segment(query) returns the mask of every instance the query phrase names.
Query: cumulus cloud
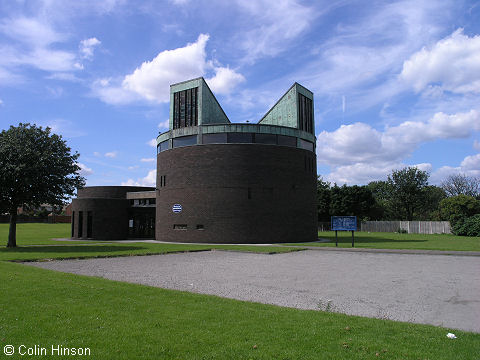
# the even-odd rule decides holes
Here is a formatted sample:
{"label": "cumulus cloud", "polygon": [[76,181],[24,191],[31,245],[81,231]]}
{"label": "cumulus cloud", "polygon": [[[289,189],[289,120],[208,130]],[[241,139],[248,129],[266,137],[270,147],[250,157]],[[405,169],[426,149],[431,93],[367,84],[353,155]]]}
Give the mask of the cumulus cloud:
{"label": "cumulus cloud", "polygon": [[139,161],[144,162],[155,162],[155,158],[143,158]]}
{"label": "cumulus cloud", "polygon": [[214,70],[216,74],[209,80],[220,94],[228,94],[236,86],[245,79],[242,75],[227,67],[213,66],[211,61],[207,61],[205,48],[209,38],[208,34],[200,34],[195,42],[176,49],[162,51],[153,60],[144,62],[132,73],[127,75],[120,81],[113,79],[97,79],[92,86],[93,93],[99,97],[105,102],[115,104],[124,104],[140,100],[145,100],[158,103],[164,103],[169,101],[169,86],[174,83],[206,75],[208,70]]}
{"label": "cumulus cloud", "polygon": [[94,52],[95,47],[99,46],[101,43],[97,38],[93,37],[93,38],[86,39],[81,41],[79,46],[80,52],[83,58],[91,60],[93,58]]}
{"label": "cumulus cloud", "polygon": [[364,123],[357,123],[349,125],[344,125],[332,132],[322,131],[317,138],[317,154],[320,161],[335,166],[351,164],[358,162],[387,161],[399,161],[413,152],[421,143],[438,139],[468,138],[474,130],[480,130],[480,113],[474,109],[469,112],[450,115],[439,112],[426,122],[416,121],[407,121],[397,126],[387,128],[381,132]]}
{"label": "cumulus cloud", "polygon": [[[397,126],[387,128],[382,131],[377,130],[364,123],[357,123],[349,125],[344,125],[332,132],[323,131],[317,137],[317,157],[320,164],[329,164],[332,168],[329,180],[340,183],[363,182],[377,178],[381,175],[386,175],[393,169],[403,168],[403,160],[410,155],[423,143],[440,139],[468,138],[475,131],[480,131],[480,113],[474,109],[469,112],[450,115],[442,113],[437,113],[427,121],[406,121]],[[474,169],[477,165],[476,158],[467,156],[461,166],[464,169]],[[420,169],[430,171],[431,164],[418,164]]]}
{"label": "cumulus cloud", "polygon": [[209,86],[214,93],[221,94],[228,94],[239,84],[245,81],[244,76],[227,67],[215,67],[215,76],[205,80],[208,82]]}
{"label": "cumulus cloud", "polygon": [[444,90],[462,94],[471,92],[476,93],[480,93],[480,36],[478,35],[471,37],[463,34],[463,29],[458,29],[449,36],[439,41],[431,48],[424,48],[411,56],[403,65],[403,69],[400,76],[405,82],[412,85],[417,92],[421,91],[433,84]]}
{"label": "cumulus cloud", "polygon": [[122,182],[121,186],[148,186],[152,187],[156,186],[156,170],[154,169],[148,172],[147,176],[137,179],[138,180],[129,179],[125,182]]}
{"label": "cumulus cloud", "polygon": [[467,176],[476,177],[480,177],[480,153],[475,155],[470,155],[465,157],[459,165],[455,167],[449,166],[444,166],[433,172],[430,179],[431,183],[435,184],[439,184],[446,178],[451,175],[460,174],[464,174]]}
{"label": "cumulus cloud", "polygon": [[431,163],[424,163],[409,165],[402,162],[388,162],[360,163],[361,162],[337,167],[324,178],[331,183],[344,184],[366,184],[372,181],[382,180],[386,180],[388,174],[389,174],[394,170],[399,170],[407,166],[417,167],[419,170],[430,172],[432,168]]}
{"label": "cumulus cloud", "polygon": [[160,52],[152,61],[146,61],[131,74],[125,76],[121,86],[126,89],[132,91],[151,101],[165,102],[169,102],[169,85],[187,79],[198,77],[205,73],[206,59],[205,47],[210,35],[200,34],[196,42],[187,44],[185,47]]}
{"label": "cumulus cloud", "polygon": [[103,155],[106,157],[111,158],[115,158],[118,154],[118,152],[116,151],[111,151],[113,152],[108,152]]}
{"label": "cumulus cloud", "polygon": [[149,140],[147,143],[149,146],[157,148],[155,147],[157,147],[157,143],[156,138]]}
{"label": "cumulus cloud", "polygon": [[79,174],[83,176],[93,175],[93,170],[85,165],[86,164],[81,163],[77,163],[80,168]]}

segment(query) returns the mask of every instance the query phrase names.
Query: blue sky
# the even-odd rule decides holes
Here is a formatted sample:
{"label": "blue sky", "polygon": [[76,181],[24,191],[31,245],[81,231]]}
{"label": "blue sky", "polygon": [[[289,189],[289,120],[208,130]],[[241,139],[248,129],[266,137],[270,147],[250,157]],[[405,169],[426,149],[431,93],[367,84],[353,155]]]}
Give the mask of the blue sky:
{"label": "blue sky", "polygon": [[323,178],[336,183],[361,184],[383,179],[393,170],[410,165],[429,171],[431,183],[439,184],[449,174],[460,173],[480,177],[480,3],[476,1],[295,1],[291,0],[225,1],[135,1],[0,0],[0,128],[5,129],[20,122],[28,122],[51,127],[66,138],[70,146],[81,154],[80,161],[88,185],[155,185],[155,137],[167,128],[169,84],[200,76],[204,76],[232,122],[256,122],[296,80],[314,92],[318,169]]}

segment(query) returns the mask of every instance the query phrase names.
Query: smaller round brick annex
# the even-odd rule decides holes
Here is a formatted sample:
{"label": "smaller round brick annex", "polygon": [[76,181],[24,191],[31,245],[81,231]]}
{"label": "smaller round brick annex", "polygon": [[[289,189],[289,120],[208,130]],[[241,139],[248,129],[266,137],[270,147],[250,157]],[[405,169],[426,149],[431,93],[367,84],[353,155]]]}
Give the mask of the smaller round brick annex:
{"label": "smaller round brick annex", "polygon": [[120,240],[129,238],[129,227],[132,214],[131,202],[127,197],[127,193],[136,192],[154,191],[156,189],[152,187],[116,186],[92,186],[77,190],[77,198],[72,200],[72,238],[77,239]]}

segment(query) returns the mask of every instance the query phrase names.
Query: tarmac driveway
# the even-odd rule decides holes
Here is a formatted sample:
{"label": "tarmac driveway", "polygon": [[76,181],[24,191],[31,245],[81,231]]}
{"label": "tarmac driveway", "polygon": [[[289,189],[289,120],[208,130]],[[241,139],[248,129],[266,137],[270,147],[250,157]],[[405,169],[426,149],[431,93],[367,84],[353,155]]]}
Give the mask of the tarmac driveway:
{"label": "tarmac driveway", "polygon": [[318,309],[339,312],[347,314],[437,325],[449,328],[480,332],[480,257],[371,253],[339,251],[321,251],[309,250],[291,253],[271,255],[235,252],[215,251],[146,256],[25,263],[37,267],[153,286],[221,296],[236,299],[304,309]]}

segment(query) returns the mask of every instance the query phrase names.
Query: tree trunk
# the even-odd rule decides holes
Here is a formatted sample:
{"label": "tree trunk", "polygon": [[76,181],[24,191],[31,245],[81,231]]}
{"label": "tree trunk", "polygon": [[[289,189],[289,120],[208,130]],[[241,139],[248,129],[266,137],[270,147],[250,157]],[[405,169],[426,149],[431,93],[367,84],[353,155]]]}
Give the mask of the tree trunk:
{"label": "tree trunk", "polygon": [[9,233],[7,247],[11,248],[12,247],[16,247],[16,230],[17,214],[17,210],[16,208],[10,211],[10,218]]}

